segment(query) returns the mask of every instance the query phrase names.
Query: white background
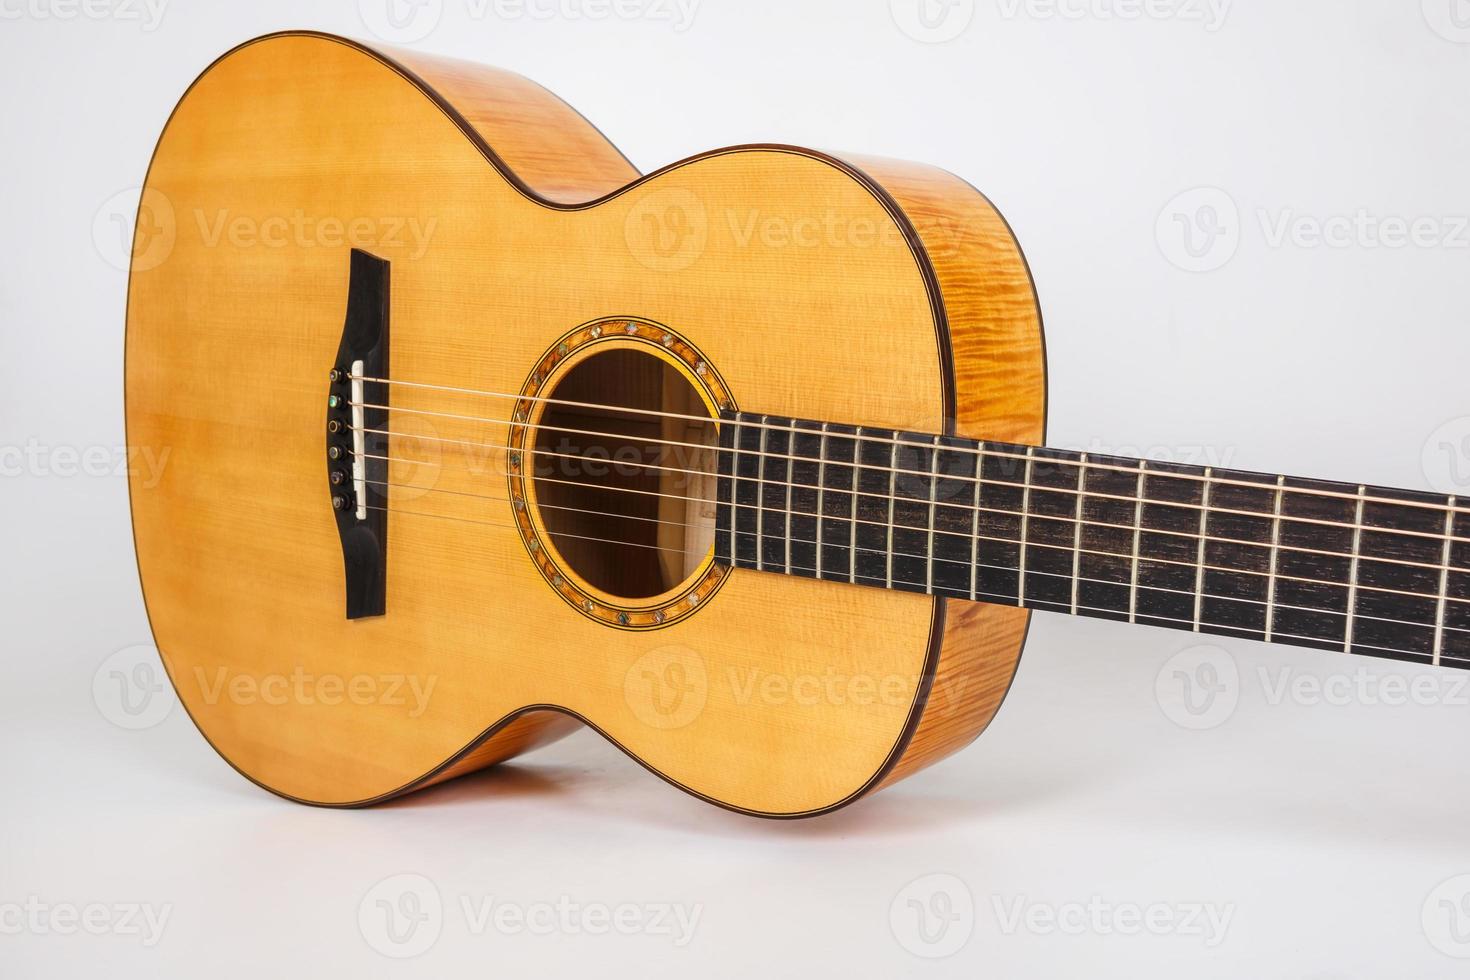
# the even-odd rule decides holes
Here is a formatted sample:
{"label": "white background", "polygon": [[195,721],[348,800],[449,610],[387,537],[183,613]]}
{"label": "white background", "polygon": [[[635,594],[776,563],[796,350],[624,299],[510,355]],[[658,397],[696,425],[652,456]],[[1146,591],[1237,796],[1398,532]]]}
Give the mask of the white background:
{"label": "white background", "polygon": [[[603,974],[635,976],[966,976],[1411,977],[1463,976],[1470,948],[1470,695],[1457,674],[1258,645],[1039,616],[1007,706],[985,737],[956,759],[828,819],[782,824],[730,816],[671,790],[589,733],[506,767],[370,812],[327,812],[287,804],[247,784],[212,753],[158,683],[133,563],[121,456],[124,278],[115,217],[128,215],[155,139],[180,92],[215,55],[256,33],[306,26],[367,38],[388,31],[384,0],[341,3],[0,0],[4,152],[0,276],[0,976],[192,977]],[[989,193],[1015,226],[1034,268],[1048,324],[1053,445],[1470,493],[1466,386],[1469,334],[1470,3],[1460,0],[1147,0],[928,0],[926,28],[911,0],[702,0],[692,7],[631,0],[601,19],[597,2],[426,0],[397,40],[522,71],[577,105],[645,171],[717,145],[766,140],[907,157],[946,166]],[[404,945],[387,934],[381,899],[402,910],[407,893],[428,917]],[[631,935],[593,933],[597,911],[637,906]],[[674,906],[698,918],[688,935],[650,917]],[[128,918],[130,904],[165,920],[155,936]],[[66,925],[93,904],[97,936]],[[480,922],[484,902],[510,911]]]}

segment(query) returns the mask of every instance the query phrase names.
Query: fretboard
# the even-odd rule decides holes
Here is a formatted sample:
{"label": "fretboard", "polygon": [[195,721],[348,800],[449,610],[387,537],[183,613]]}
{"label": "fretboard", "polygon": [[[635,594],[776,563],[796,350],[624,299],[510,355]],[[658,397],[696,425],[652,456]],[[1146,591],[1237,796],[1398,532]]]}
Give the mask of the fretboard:
{"label": "fretboard", "polygon": [[747,414],[729,414],[722,424],[716,559],[741,568],[1431,664],[1470,667],[1470,502],[1443,495]]}

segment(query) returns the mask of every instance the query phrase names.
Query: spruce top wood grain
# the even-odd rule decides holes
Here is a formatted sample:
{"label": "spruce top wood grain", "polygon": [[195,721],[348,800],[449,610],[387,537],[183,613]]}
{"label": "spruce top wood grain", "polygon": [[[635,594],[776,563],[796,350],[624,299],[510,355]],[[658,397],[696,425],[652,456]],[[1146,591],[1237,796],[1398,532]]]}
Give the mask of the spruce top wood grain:
{"label": "spruce top wood grain", "polygon": [[985,729],[1009,687],[1033,608],[1457,666],[1470,662],[1470,512],[1448,497],[1044,450],[1045,363],[1036,294],[1015,237],[990,202],[958,177],[924,165],[767,145],[716,150],[642,177],[594,127],[545,90],[511,73],[307,32],[249,41],[210,66],[174,109],[148,171],[129,288],[126,383],[128,442],[170,452],[161,480],[129,484],[140,572],[156,643],[187,711],[216,750],[250,780],[291,799],[337,807],[374,803],[504,760],[587,723],[670,783],[733,810],[778,818],[826,813],[953,753]]}

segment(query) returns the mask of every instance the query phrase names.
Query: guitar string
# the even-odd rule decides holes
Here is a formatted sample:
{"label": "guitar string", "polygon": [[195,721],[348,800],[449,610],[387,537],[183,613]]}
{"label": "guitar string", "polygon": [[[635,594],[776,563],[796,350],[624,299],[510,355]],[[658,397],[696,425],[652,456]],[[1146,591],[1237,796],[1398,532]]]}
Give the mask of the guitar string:
{"label": "guitar string", "polygon": [[[1198,511],[1203,509],[1202,505],[1182,502],[1173,502],[1090,491],[1084,489],[1038,486],[1029,482],[1012,484],[993,479],[987,481],[983,474],[972,477],[945,474],[943,479],[961,483],[1009,486],[1048,493],[1081,495],[1098,499],[1108,499]],[[614,433],[563,426],[466,416],[364,403],[348,402],[348,406],[414,415],[446,418],[512,428],[536,429],[602,437],[627,437],[622,433]],[[767,459],[781,459],[811,464],[820,460],[757,449],[744,449],[737,447],[720,447],[668,439],[640,439],[644,445],[678,446]],[[1396,534],[1442,542],[1447,538],[1442,532],[1424,532],[1405,529],[1384,528],[1352,522],[1284,515],[1284,519],[1294,522],[1350,530],[1356,529],[1379,533]],[[1133,469],[1042,459],[1040,462],[1079,468],[1079,483],[1088,469],[1114,469],[1134,476],[1183,478],[1182,474],[1152,473],[1142,469]],[[861,463],[826,460],[828,464],[932,479],[934,475],[928,471],[908,470]],[[1222,507],[1210,507],[1212,513],[1265,519],[1266,515],[1254,512]],[[897,442],[883,439],[884,446],[908,446],[921,449],[937,448],[930,444]],[[974,509],[971,505],[938,501],[939,506],[963,509]],[[776,431],[800,434],[819,434],[806,430],[796,430],[785,427],[773,427]],[[1234,482],[1239,485],[1276,493],[1279,488]],[[1285,493],[1311,495],[1310,491],[1285,486],[1280,490]],[[1364,497],[1364,502],[1392,504],[1398,502]],[[1470,537],[1450,537],[1455,542],[1470,543]],[[1231,480],[1212,481],[1211,485],[1227,485]],[[737,473],[735,479],[758,479],[758,477],[742,477]],[[396,434],[380,430],[369,430],[390,435]],[[480,444],[487,449],[500,448],[485,444]],[[1447,508],[1439,508],[1441,514],[1447,513]],[[910,499],[895,497],[898,501]],[[1024,456],[1009,458],[1028,459]],[[1204,479],[1189,477],[1200,482]],[[1356,502],[1356,494],[1350,498]]]}
{"label": "guitar string", "polygon": [[[368,509],[381,512],[512,530],[517,530],[515,526],[492,522],[370,505]],[[1388,647],[1373,644],[1353,643],[1353,649],[1364,649],[1425,659],[1426,664],[1433,654],[1404,648]],[[1263,631],[1228,624],[1200,621],[1198,626],[1231,631],[1243,634],[1255,634]],[[1196,620],[1142,613],[1141,617],[1146,620],[1181,624],[1193,628],[1196,624]],[[1305,641],[1311,644],[1331,643],[1323,638],[1275,631],[1272,636],[1280,639]],[[984,592],[975,592],[975,598],[1014,606],[1015,596]],[[1439,665],[1470,666],[1470,658],[1441,653]],[[1121,615],[1120,611],[1099,607],[1079,605],[1077,610],[1104,614],[1109,617]],[[924,584],[901,579],[893,579],[896,584],[922,588],[925,594],[930,594]],[[794,570],[815,573],[816,569],[806,566],[793,566]],[[1040,603],[1044,606],[1063,604],[1028,598],[1031,603]],[[1309,612],[1330,612],[1326,610],[1308,609]],[[968,599],[968,595],[952,597]],[[1056,574],[1033,572],[1032,574]],[[1042,611],[1054,611],[1043,607]]]}
{"label": "guitar string", "polygon": [[[485,450],[491,453],[509,453],[518,452],[534,455],[558,457],[596,463],[615,464],[615,460],[602,460],[577,454],[565,454],[543,449],[519,449],[498,445],[395,432],[378,428],[348,426],[349,430],[401,439],[418,440],[460,445]],[[1283,515],[1280,520],[1293,523],[1327,526],[1344,530],[1358,529],[1381,534],[1404,534],[1428,538],[1438,543],[1449,541],[1464,541],[1470,544],[1470,539],[1448,538],[1442,535],[1404,531],[1357,524],[1345,524]],[[1177,504],[1112,494],[1031,486],[1034,491],[1061,493],[1130,503],[1143,503],[1158,506],[1183,508],[1204,513],[1206,509],[1199,505]],[[1431,570],[1470,573],[1470,568],[1424,562],[1414,560],[1360,555],[1368,560]],[[994,508],[976,507],[972,504],[935,501],[935,505],[972,514],[987,513],[1021,516],[1021,512]],[[815,485],[769,479],[759,476],[742,476],[737,473],[727,477],[736,481],[753,482],[767,486],[788,487],[803,489],[818,489]],[[843,493],[854,493],[876,500],[927,504],[928,502],[881,493],[872,493],[861,490],[837,490]],[[650,463],[623,463],[619,465],[635,465],[645,468],[706,477],[717,475],[698,470],[662,466]],[[1282,545],[1280,549],[1329,557],[1353,558],[1353,553]],[[1267,549],[1272,546],[1265,543],[1207,535],[1209,539],[1217,542]],[[1276,520],[1265,515],[1225,508],[1209,507],[1207,513],[1247,516],[1263,520]],[[1144,528],[1145,532],[1197,540],[1199,535],[1189,532]],[[1082,524],[1132,531],[1132,525],[1122,525],[1083,519]],[[1031,518],[1076,524],[1077,519],[1073,517],[1052,516],[1032,513]],[[608,436],[618,434],[566,429],[556,426],[540,426],[548,430]],[[729,452],[724,448],[690,443],[680,443],[712,453]],[[972,479],[968,482],[1019,488],[1022,484],[997,484],[993,481]],[[828,464],[874,471],[874,467],[848,463],[832,463]],[[810,463],[815,461],[788,456],[784,458]],[[417,465],[438,465],[424,463]],[[773,454],[768,458],[778,458]]]}
{"label": "guitar string", "polygon": [[[705,498],[698,498],[685,495],[607,485],[574,480],[562,480],[532,473],[530,479],[609,492],[617,492],[698,502],[710,502]],[[1207,534],[1203,536],[1193,532],[1139,528],[1148,533],[1218,544],[1236,545],[1271,550],[1271,544]],[[1429,571],[1470,573],[1470,569],[1453,566],[1436,565],[1404,559],[1359,555],[1362,560],[1424,569]],[[1136,529],[1130,525],[1123,525],[1072,517],[1056,517],[1031,513],[1032,519],[1074,524],[1132,532]],[[1352,558],[1351,554],[1287,545],[1276,545],[1275,550],[1327,557]],[[363,452],[365,458],[408,465],[443,468],[442,464]],[[780,514],[815,517],[819,515],[798,510],[757,504],[742,504],[737,501],[732,504],[738,508],[756,508]],[[604,461],[589,457],[543,450],[516,450],[529,454],[600,463]],[[988,514],[1015,517],[1022,517],[1022,512],[990,507],[969,507],[973,515]],[[718,475],[704,471],[674,469],[647,464],[623,463],[619,465],[686,473],[712,478]],[[766,486],[787,487],[815,490],[816,486],[775,481],[761,481],[755,477],[738,477],[737,482],[764,482]],[[828,487],[829,491],[881,500],[891,499],[883,495]],[[944,536],[970,538],[976,536],[971,532],[936,528],[933,533]],[[855,523],[886,528],[889,523],[858,518],[834,518],[829,515],[821,515],[833,519],[849,520]],[[1270,573],[1205,566],[1209,570],[1264,576]],[[494,470],[492,475],[519,478],[525,478],[525,474]],[[1387,589],[1420,598],[1437,598],[1438,595]],[[1156,561],[1165,561],[1191,568],[1200,567],[1194,563],[1163,559],[1146,559]],[[1319,584],[1346,587],[1346,583],[1304,579]],[[920,528],[903,524],[902,530],[927,532],[929,528]],[[1094,551],[1093,553],[1118,557],[1131,557],[1120,553]],[[1070,550],[1066,545],[1043,545],[1031,542],[1032,546],[1060,548]],[[404,439],[431,439],[435,437],[400,435]],[[987,538],[982,535],[980,539],[1016,543],[1004,538]],[[601,512],[603,516],[616,517],[621,515],[610,512]],[[926,502],[895,498],[918,504]],[[372,432],[382,432],[382,430],[362,430]]]}
{"label": "guitar string", "polygon": [[[928,561],[933,561],[966,567],[1006,572],[1016,572],[1014,568],[983,563],[972,564],[965,560],[921,555],[899,551],[890,552],[886,550],[860,546],[855,546],[852,550],[881,555],[891,554],[897,557],[905,557]],[[593,537],[555,530],[546,527],[547,533],[556,536],[663,551],[682,555],[687,554],[687,550],[642,544],[628,540]],[[1200,598],[1245,603],[1262,606],[1268,605],[1268,601],[1218,595],[1202,591],[1197,592],[1160,586],[1140,586],[1145,590]],[[369,480],[369,484],[384,487],[453,495],[508,503],[509,499],[464,492],[438,489],[410,484],[402,484],[385,481]],[[576,508],[554,507],[560,510],[572,510],[591,515],[642,521],[663,525],[691,528],[701,528],[709,530],[714,534],[729,534],[707,526],[662,519],[640,518]],[[1077,575],[1028,569],[1028,574],[1079,582],[1122,587],[1125,583]],[[1364,619],[1416,627],[1431,628],[1434,624],[1354,612],[1350,615],[1356,620]],[[1276,602],[1274,606],[1279,609],[1288,609],[1346,617],[1351,614],[1322,607],[1301,606]],[[783,536],[780,541],[824,547],[829,546],[816,540]],[[764,542],[766,536],[736,529],[734,534],[748,537],[757,537],[757,548]],[[1316,584],[1327,584],[1308,579],[1294,579],[1289,576],[1278,576],[1278,579],[1301,581]],[[1443,629],[1470,634],[1470,628],[1446,626]],[[1061,546],[1032,545],[1036,547],[1048,547],[1057,550],[1072,550]],[[496,525],[511,529],[519,529],[514,525]],[[855,568],[848,579],[856,576]],[[956,591],[968,592],[970,590],[958,589]],[[544,504],[537,507],[553,506]],[[985,538],[994,541],[1004,540]]]}
{"label": "guitar string", "polygon": [[[707,504],[716,502],[701,498],[611,486],[607,486],[532,476],[536,481],[575,486],[603,492],[620,492]],[[387,483],[383,481],[366,480],[371,484],[505,503],[511,503],[509,498],[490,495],[442,489],[413,484]],[[1202,566],[1174,559],[1139,558],[1141,561],[1185,567],[1192,569],[1267,578],[1270,573],[1208,565]],[[788,518],[803,517],[813,519],[851,521],[851,518],[811,514],[783,508],[752,504],[729,503],[736,510],[763,510],[769,513],[782,514]],[[538,503],[538,507],[578,511],[589,515],[620,519],[638,520],[684,527],[694,527],[686,523],[661,519],[637,518],[614,512],[589,510],[581,508],[560,507]],[[1068,546],[1029,542],[1027,546],[1071,553],[1086,554],[1112,558],[1130,559],[1131,555],[1102,551],[1094,549],[1078,549]],[[1357,589],[1438,602],[1439,595],[1369,585],[1358,583]],[[935,529],[935,533],[972,540],[1018,545],[1020,541],[973,533]],[[1345,588],[1347,584],[1296,576],[1286,575],[1278,573],[1274,576],[1278,580],[1292,581],[1308,584]],[[969,561],[895,551],[894,556],[936,561],[969,566]],[[389,457],[364,453],[364,458],[410,465],[432,465],[395,457]],[[1264,600],[1237,599],[1226,596],[1206,596],[1212,598],[1255,603],[1266,605]],[[856,523],[887,529],[888,525],[884,522],[858,520]],[[495,470],[491,475],[507,477],[520,477],[507,471]],[[818,545],[817,541],[792,537],[791,542]],[[1470,603],[1470,598],[1463,599],[1445,596],[1447,602]],[[763,540],[764,535],[757,535],[753,532],[736,530],[735,534],[754,535]],[[905,527],[901,530],[927,533],[927,529]],[[870,548],[858,548],[860,550],[883,554],[888,552]],[[984,565],[1002,571],[1015,571],[1018,569]],[[1120,584],[1097,579],[1087,579],[1100,584]],[[1408,625],[1425,625],[1402,620],[1393,620]],[[1157,587],[1143,586],[1158,591],[1175,591]],[[1028,574],[1049,574],[1035,571],[1028,569]],[[1182,594],[1195,594],[1182,590],[1178,590]],[[1324,608],[1316,611],[1333,612]],[[1346,613],[1333,613],[1337,615],[1346,615]]]}
{"label": "guitar string", "polygon": [[[758,422],[670,412],[535,396],[510,394],[490,391],[368,377],[348,374],[348,380],[519,401],[629,413],[718,425],[728,423],[744,428],[755,428],[791,432],[791,427]],[[1470,514],[1470,507],[1386,498],[1365,497],[1365,503],[1404,506],[1446,513]],[[1270,490],[1269,486],[1247,481],[1190,474],[1162,472],[1146,474],[1221,485]],[[952,452],[1011,459],[1024,463],[1029,458],[1025,452],[1015,453],[985,449],[983,440],[978,448],[949,446],[939,447]],[[1139,469],[1111,464],[1042,459],[1043,462],[1131,474],[1139,473]],[[1358,493],[1304,488],[1286,488],[1297,494],[1357,501]],[[883,437],[863,435],[860,431],[854,434],[830,433],[840,438],[888,444],[891,440]],[[467,420],[488,422],[494,424],[527,424],[469,416],[449,416]],[[924,448],[924,443],[900,443]],[[816,431],[795,429],[802,434]],[[737,449],[736,452],[758,452]],[[389,406],[369,406],[387,409]]]}

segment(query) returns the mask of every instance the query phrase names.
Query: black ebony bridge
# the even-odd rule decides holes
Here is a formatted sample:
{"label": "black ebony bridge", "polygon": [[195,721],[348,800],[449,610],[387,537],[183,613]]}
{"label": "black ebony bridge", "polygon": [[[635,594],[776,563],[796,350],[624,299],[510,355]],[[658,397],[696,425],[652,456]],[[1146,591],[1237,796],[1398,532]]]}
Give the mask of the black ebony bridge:
{"label": "black ebony bridge", "polygon": [[737,567],[1423,663],[1470,667],[1470,504],[1442,495],[746,414],[728,414],[722,424],[716,558]]}

